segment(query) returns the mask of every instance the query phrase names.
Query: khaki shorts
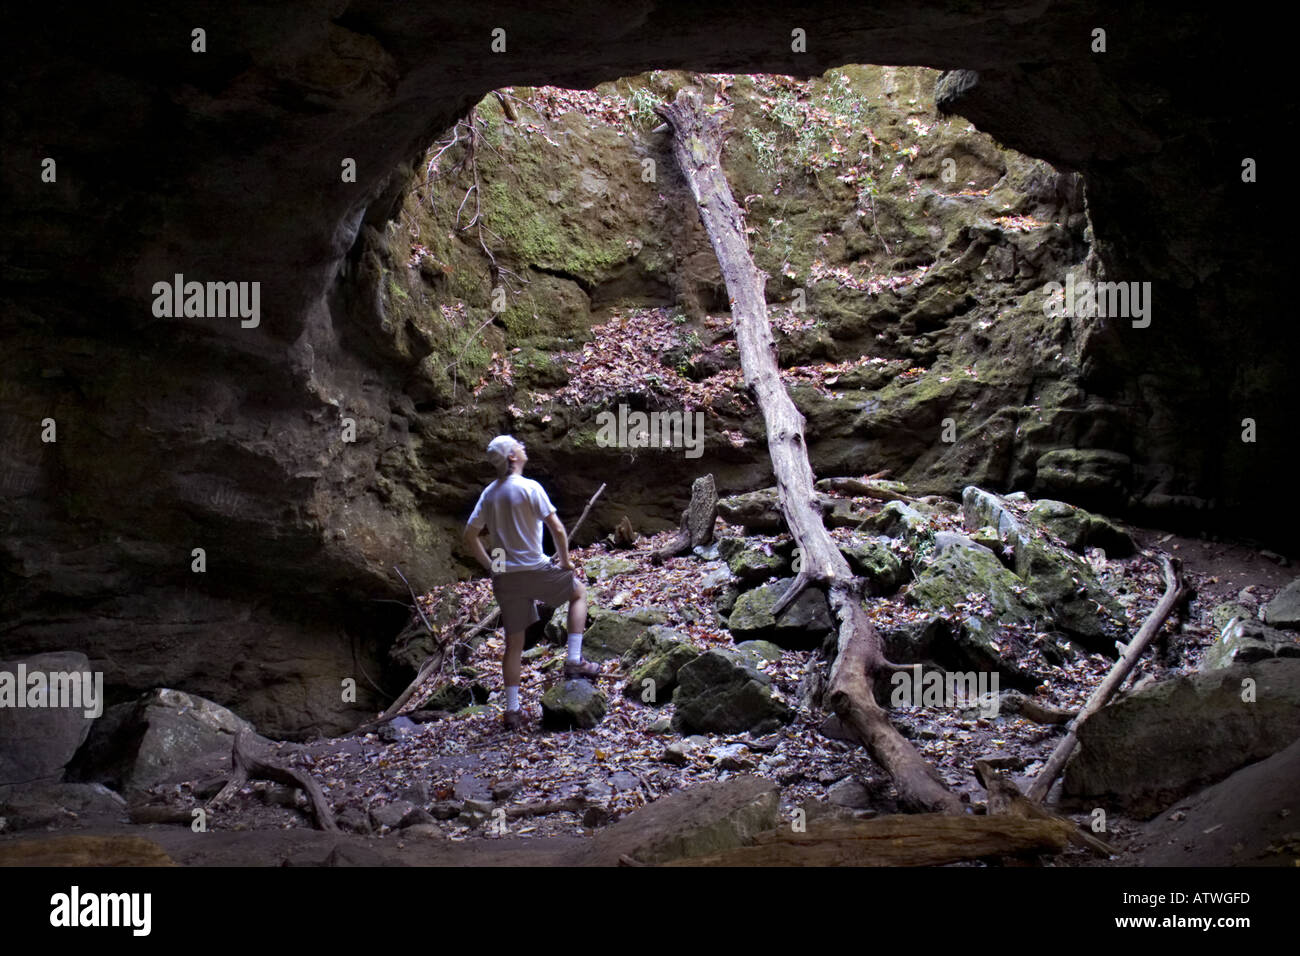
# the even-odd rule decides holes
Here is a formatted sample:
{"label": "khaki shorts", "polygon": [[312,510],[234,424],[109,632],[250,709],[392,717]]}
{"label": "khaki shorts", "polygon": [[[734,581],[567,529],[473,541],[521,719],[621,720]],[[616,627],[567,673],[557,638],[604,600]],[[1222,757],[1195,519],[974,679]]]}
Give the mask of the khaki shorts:
{"label": "khaki shorts", "polygon": [[502,624],[507,634],[522,632],[539,620],[536,601],[554,608],[569,603],[574,590],[574,571],[551,566],[543,569],[506,572],[492,576],[493,592],[501,611]]}

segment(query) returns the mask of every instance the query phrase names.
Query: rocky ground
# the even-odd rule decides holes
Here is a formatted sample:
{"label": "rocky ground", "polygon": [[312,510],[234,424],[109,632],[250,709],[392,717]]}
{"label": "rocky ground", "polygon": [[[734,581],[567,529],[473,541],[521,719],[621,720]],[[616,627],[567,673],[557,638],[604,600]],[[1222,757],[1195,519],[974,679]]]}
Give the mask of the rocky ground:
{"label": "rocky ground", "polygon": [[[506,731],[501,722],[500,630],[461,636],[491,605],[486,580],[463,582],[424,596],[420,601],[436,627],[395,652],[411,654],[431,640],[445,644],[448,663],[414,695],[405,715],[371,733],[299,743],[265,741],[266,756],[314,776],[346,831],[399,849],[420,840],[480,843],[513,836],[525,840],[592,835],[656,799],[700,785],[752,775],[772,781],[779,791],[779,818],[837,816],[867,818],[899,810],[890,780],[843,728],[817,705],[822,643],[830,625],[825,603],[800,599],[776,620],[762,616],[790,572],[791,538],[755,529],[773,521],[771,501],[758,494],[723,500],[714,545],[655,567],[649,556],[667,537],[641,538],[622,550],[603,543],[575,551],[592,607],[585,650],[603,666],[594,696],[562,681],[562,614],[530,633],[521,694],[530,723],[522,732]],[[1195,597],[1169,623],[1129,680],[1129,690],[1206,670],[1206,654],[1224,654],[1224,625],[1258,614],[1294,576],[1282,557],[1232,543],[1184,538],[1150,529],[1124,529],[1075,509],[969,490],[961,503],[935,497],[905,503],[828,494],[823,504],[835,537],[860,573],[880,586],[870,610],[891,659],[899,663],[977,663],[1047,706],[1078,709],[1114,662],[1103,637],[1056,607],[1030,621],[1016,618],[1052,580],[1045,565],[1002,592],[1002,580],[1026,549],[1041,547],[1073,569],[1079,596],[1099,586],[1098,619],[1116,609],[1115,633],[1132,636],[1164,591],[1163,577],[1147,549],[1179,557]],[[978,698],[944,706],[892,706],[894,723],[977,813],[987,797],[971,770],[980,757],[1025,779],[1037,773],[1062,733]],[[207,819],[213,833],[311,828],[303,793],[259,779]],[[229,751],[213,750],[184,771],[132,793],[132,802],[188,811],[214,795],[229,768]],[[1107,840],[1157,850],[1171,840],[1135,839],[1152,826],[1117,797],[1108,800]],[[687,677],[705,657],[766,689],[755,698],[730,697],[732,672],[711,686]],[[989,535],[986,507],[1005,508],[1026,537]],[[971,567],[991,576],[967,593],[936,590],[938,582],[961,585]],[[661,676],[661,704],[643,700],[645,673]],[[1110,557],[1079,535],[1090,528],[1126,557]],[[77,813],[66,809],[42,821],[51,829],[78,824]],[[1086,825],[1096,799],[1065,803]],[[1054,862],[1090,864],[1094,856],[1073,849]],[[8,825],[11,830],[43,823],[20,812]],[[1072,537],[1086,557],[1072,556],[1062,542]],[[1032,525],[1046,513],[1056,524]],[[691,693],[713,703],[702,710]]]}

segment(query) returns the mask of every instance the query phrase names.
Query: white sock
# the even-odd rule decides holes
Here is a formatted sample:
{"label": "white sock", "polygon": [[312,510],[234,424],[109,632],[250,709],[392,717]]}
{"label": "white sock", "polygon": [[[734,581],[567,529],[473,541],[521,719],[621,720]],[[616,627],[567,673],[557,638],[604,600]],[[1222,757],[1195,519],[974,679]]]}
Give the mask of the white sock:
{"label": "white sock", "polygon": [[506,710],[520,710],[519,699],[519,686],[506,686]]}
{"label": "white sock", "polygon": [[568,633],[567,652],[567,661],[570,663],[577,663],[581,661],[581,653],[583,637],[581,633],[576,634]]}

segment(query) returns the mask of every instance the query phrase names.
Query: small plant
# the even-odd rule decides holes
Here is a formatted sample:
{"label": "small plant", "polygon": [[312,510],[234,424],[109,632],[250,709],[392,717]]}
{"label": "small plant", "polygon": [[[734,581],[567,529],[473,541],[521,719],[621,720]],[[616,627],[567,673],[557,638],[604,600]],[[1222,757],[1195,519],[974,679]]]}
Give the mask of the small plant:
{"label": "small plant", "polygon": [[748,138],[755,149],[756,159],[756,165],[760,170],[771,173],[775,173],[777,169],[778,151],[776,141],[776,131],[762,133],[750,126],[746,131]]}
{"label": "small plant", "polygon": [[627,99],[628,109],[628,121],[635,127],[643,129],[653,128],[661,122],[659,116],[655,113],[654,108],[660,101],[656,94],[645,88],[639,87],[634,89]]}
{"label": "small plant", "polygon": [[683,346],[688,349],[693,353],[699,352],[702,348],[702,343],[697,331],[693,329],[683,334],[679,334],[679,338]]}

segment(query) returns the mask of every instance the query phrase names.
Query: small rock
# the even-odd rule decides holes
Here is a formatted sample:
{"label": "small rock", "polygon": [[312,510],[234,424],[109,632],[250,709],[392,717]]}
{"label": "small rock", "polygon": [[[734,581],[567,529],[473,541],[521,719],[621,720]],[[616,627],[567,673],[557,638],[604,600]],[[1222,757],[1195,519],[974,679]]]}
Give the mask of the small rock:
{"label": "small rock", "polygon": [[693,749],[689,744],[683,741],[675,741],[666,748],[661,756],[661,761],[678,766],[686,766],[690,761],[689,751]]}
{"label": "small rock", "polygon": [[486,815],[490,814],[494,808],[493,802],[471,798],[463,801],[461,812],[462,816],[466,814],[480,813]]}
{"label": "small rock", "polygon": [[406,800],[418,805],[423,805],[429,802],[430,795],[427,781],[420,780],[403,790],[398,794],[399,798]]}
{"label": "small rock", "polygon": [[864,809],[870,804],[870,798],[868,792],[864,786],[851,778],[845,778],[832,785],[827,793],[827,798],[830,803],[851,809]]}
{"label": "small rock", "polygon": [[419,823],[411,826],[403,830],[403,836],[412,836],[440,840],[446,839],[446,835],[440,828],[433,824],[429,823]]}
{"label": "small rock", "polygon": [[610,785],[617,791],[629,790],[634,789],[640,786],[640,780],[636,775],[627,771],[618,771],[610,776],[609,781]]}
{"label": "small rock", "polygon": [[363,834],[369,834],[373,832],[369,816],[366,812],[356,807],[347,807],[336,815],[336,821],[340,828],[353,832]]}
{"label": "small rock", "polygon": [[408,813],[415,809],[414,805],[404,800],[397,800],[378,807],[371,807],[369,811],[370,818],[376,827],[398,828]]}
{"label": "small rock", "polygon": [[457,817],[461,812],[461,806],[457,802],[450,800],[441,800],[434,803],[431,809],[431,814],[435,820],[445,820]]}
{"label": "small rock", "polygon": [[422,808],[416,807],[403,816],[399,823],[399,828],[404,830],[419,825],[432,825],[435,821],[434,817],[428,812]]}
{"label": "small rock", "polygon": [[1013,754],[1005,753],[993,753],[979,756],[971,763],[982,761],[994,769],[1003,770],[1022,770],[1027,763],[1024,758]]}
{"label": "small rock", "polygon": [[508,800],[514,796],[522,789],[523,785],[521,781],[515,780],[499,781],[492,789],[492,800],[499,802]]}
{"label": "small rock", "polygon": [[595,805],[586,808],[583,815],[582,822],[583,826],[589,828],[595,828],[603,826],[609,823],[611,818],[610,811],[603,806]]}

